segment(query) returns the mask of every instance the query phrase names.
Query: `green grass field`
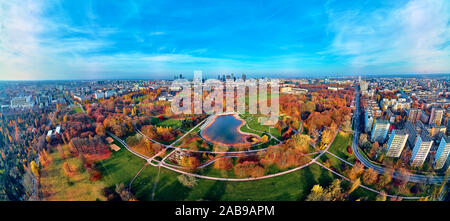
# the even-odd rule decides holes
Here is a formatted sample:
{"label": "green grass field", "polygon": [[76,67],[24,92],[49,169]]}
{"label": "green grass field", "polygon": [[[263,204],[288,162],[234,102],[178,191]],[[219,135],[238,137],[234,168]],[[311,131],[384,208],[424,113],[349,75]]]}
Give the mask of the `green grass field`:
{"label": "green grass field", "polygon": [[[223,200],[227,201],[236,200],[261,200],[265,201],[274,200],[304,200],[314,185],[319,184],[323,186],[328,186],[336,177],[330,172],[325,170],[314,164],[300,170],[284,175],[272,178],[262,180],[243,182],[226,182],[201,179],[197,179],[197,185],[191,189],[182,185],[177,178],[180,174],[174,172],[163,168],[161,170],[159,181],[155,189],[155,200]],[[145,161],[128,152],[123,147],[120,151],[116,152],[109,158],[96,164],[97,169],[101,171],[103,176],[99,181],[105,184],[106,187],[114,188],[115,184],[124,183],[126,186],[134,176],[141,168],[144,165]],[[148,166],[138,175],[131,188],[133,192],[138,200],[151,200],[156,178],[158,173],[158,168],[150,166]],[[355,199],[365,195],[373,200],[376,195],[359,187],[352,195]],[[216,172],[219,176],[220,171],[211,171],[210,175]]]}
{"label": "green grass field", "polygon": [[[304,200],[314,185],[318,183],[325,186],[329,185],[335,177],[330,172],[322,170],[318,165],[312,165],[306,168],[284,175],[272,178],[262,180],[242,182],[227,182],[201,179],[197,179],[197,185],[191,189],[182,185],[177,178],[178,174],[172,171],[165,169],[161,169],[160,177],[155,192],[155,200],[222,200],[226,201],[235,200],[260,200],[264,201],[275,200]],[[146,167],[134,182],[132,188],[137,198],[141,200],[151,200],[151,197],[157,173],[157,168],[153,167]]]}
{"label": "green grass field", "polygon": [[[50,154],[52,162],[41,170],[40,184],[43,197],[43,200],[56,201],[85,201],[106,200],[106,197],[102,193],[103,188],[105,188],[104,182],[98,181],[91,181],[89,173],[84,170],[81,160],[78,158],[71,156],[66,145],[62,147],[65,153],[66,159],[62,159],[58,151],[54,149]],[[69,177],[64,171],[63,167],[64,163],[68,164],[75,173]]]}
{"label": "green grass field", "polygon": [[146,161],[134,155],[127,150],[119,143],[116,141],[113,143],[117,145],[122,148],[118,152],[112,151],[111,157],[105,160],[96,163],[96,167],[101,173],[103,177],[99,180],[104,182],[109,187],[113,187],[117,184],[123,183],[126,187],[135,175],[139,171]]}
{"label": "green grass field", "polygon": [[[244,115],[240,115],[241,118],[245,120],[247,124],[251,129],[249,130],[245,125],[241,127],[241,131],[246,132],[247,132],[256,134],[262,137],[263,133],[257,131],[263,131],[261,132],[269,133],[276,137],[276,138],[281,139],[281,132],[280,132],[275,128],[271,128],[270,126],[266,125],[261,125],[258,121],[258,115],[242,114]],[[255,131],[253,130],[258,130],[256,131]]]}
{"label": "green grass field", "polygon": [[167,119],[165,120],[164,120],[156,124],[156,126],[168,127],[177,128],[181,127],[181,121],[176,119]]}
{"label": "green grass field", "polygon": [[83,113],[82,109],[78,106],[74,106],[73,109],[76,113]]}
{"label": "green grass field", "polygon": [[347,147],[352,145],[352,143],[353,135],[343,132],[340,131],[333,142],[328,151],[336,155],[341,158],[342,158],[351,163],[355,163],[356,159],[355,155],[353,154],[348,153],[347,148]]}
{"label": "green grass field", "polygon": [[[176,178],[181,174],[162,168],[159,176],[159,180],[155,187],[155,181],[158,175],[158,168],[151,166],[145,167],[132,184],[131,189],[135,196],[139,200],[152,200],[152,194],[155,190],[154,200],[161,200],[166,201],[175,200],[179,201],[186,200],[212,200],[216,201],[249,200],[259,200],[263,201],[278,200],[305,200],[306,196],[310,193],[311,188],[316,184],[326,187],[337,177],[332,173],[321,168],[318,165],[314,164],[300,170],[280,176],[256,181],[238,182],[229,182],[201,179],[197,179],[197,185],[192,188],[185,187]],[[107,187],[114,188],[115,184],[123,183],[127,186],[131,180],[142,167],[145,161],[128,152],[125,148],[120,145],[122,148],[119,152],[114,152],[110,158],[96,164],[96,168],[101,171],[103,176],[101,180]],[[375,200],[376,194],[358,187],[351,195],[352,201],[361,197],[367,197],[371,200]],[[218,171],[213,168],[206,172],[209,176],[221,176],[222,171]],[[349,138],[343,136],[336,138],[334,146],[337,147]],[[228,171],[227,174],[233,173],[233,171]]]}

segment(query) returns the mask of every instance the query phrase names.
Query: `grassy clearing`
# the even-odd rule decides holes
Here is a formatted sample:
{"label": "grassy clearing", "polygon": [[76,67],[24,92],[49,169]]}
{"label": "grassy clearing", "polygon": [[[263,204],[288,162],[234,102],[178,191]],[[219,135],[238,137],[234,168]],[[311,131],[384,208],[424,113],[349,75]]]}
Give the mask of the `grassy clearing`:
{"label": "grassy clearing", "polygon": [[74,106],[73,109],[76,113],[83,113],[82,109],[78,106]]}
{"label": "grassy clearing", "polygon": [[[272,200],[304,200],[314,185],[319,184],[327,187],[335,177],[331,172],[323,170],[319,166],[315,164],[305,168],[285,175],[261,180],[244,182],[226,182],[201,179],[197,179],[197,184],[193,189],[183,186],[177,179],[178,174],[172,171],[162,168],[158,184],[155,193],[155,200],[221,200],[225,201],[236,200],[261,200],[265,201]],[[151,200],[152,192],[158,169],[154,167],[146,167],[134,182],[132,188],[137,198],[141,200]]]}
{"label": "grassy clearing", "polygon": [[348,153],[347,148],[347,147],[352,145],[352,143],[353,135],[340,131],[333,142],[328,151],[349,162],[353,164],[354,163],[356,162],[356,158],[354,154],[352,154]]}
{"label": "grassy clearing", "polygon": [[[89,173],[84,170],[80,159],[70,156],[67,146],[62,147],[65,152],[67,157],[66,159],[62,159],[58,151],[54,150],[50,155],[52,159],[52,162],[41,170],[41,179],[40,177],[41,188],[43,195],[43,200],[56,201],[85,201],[106,200],[106,197],[101,193],[105,186],[105,183],[101,181],[91,181]],[[76,172],[71,177],[67,176],[63,169],[64,161]]]}
{"label": "grassy clearing", "polygon": [[181,120],[179,120],[170,118],[165,120],[164,120],[156,124],[156,126],[169,127],[176,128],[180,128],[181,126]]}
{"label": "grassy clearing", "polygon": [[[281,132],[279,131],[275,128],[271,128],[271,127],[267,125],[263,125],[258,122],[258,119],[259,115],[242,114],[240,117],[245,120],[250,130],[245,126],[245,125],[241,127],[241,131],[245,132],[254,133],[260,136],[262,136],[264,132],[267,133],[271,134],[276,137],[276,138],[281,139]],[[263,132],[257,132],[253,130],[261,131]]]}
{"label": "grassy clearing", "polygon": [[127,150],[119,143],[118,145],[121,147],[121,150],[112,153],[111,157],[105,160],[101,161],[96,164],[96,168],[101,172],[102,176],[100,181],[104,182],[107,187],[114,189],[115,185],[122,183],[127,186],[131,180],[137,173],[146,162],[145,160],[138,157],[134,155]]}

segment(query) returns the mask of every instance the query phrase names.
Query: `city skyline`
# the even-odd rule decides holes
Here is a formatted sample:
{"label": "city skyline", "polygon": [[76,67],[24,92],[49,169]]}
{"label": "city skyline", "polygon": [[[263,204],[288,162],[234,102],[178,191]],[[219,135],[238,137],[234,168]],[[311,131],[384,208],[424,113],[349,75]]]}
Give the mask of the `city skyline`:
{"label": "city skyline", "polygon": [[277,2],[264,1],[254,2],[202,2],[166,1],[144,2],[125,1],[103,4],[97,1],[60,1],[44,2],[40,1],[0,2],[0,80],[59,80],[124,79],[170,79],[176,74],[190,75],[195,70],[201,70],[210,76],[232,73],[239,75],[244,72],[247,76],[308,77],[353,75],[450,73],[450,5],[448,1],[412,1],[381,2],[370,1],[360,2],[314,1],[292,2],[287,1]]}

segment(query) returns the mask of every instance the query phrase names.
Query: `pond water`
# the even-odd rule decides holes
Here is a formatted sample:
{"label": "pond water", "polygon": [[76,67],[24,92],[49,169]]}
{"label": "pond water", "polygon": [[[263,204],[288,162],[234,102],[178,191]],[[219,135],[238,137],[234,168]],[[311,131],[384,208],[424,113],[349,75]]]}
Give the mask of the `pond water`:
{"label": "pond water", "polygon": [[236,118],[236,116],[231,114],[221,115],[216,117],[214,121],[213,121],[201,131],[201,134],[204,139],[213,143],[219,143],[227,145],[234,145],[246,143],[245,139],[247,135],[240,132],[239,128],[243,122],[242,120]]}

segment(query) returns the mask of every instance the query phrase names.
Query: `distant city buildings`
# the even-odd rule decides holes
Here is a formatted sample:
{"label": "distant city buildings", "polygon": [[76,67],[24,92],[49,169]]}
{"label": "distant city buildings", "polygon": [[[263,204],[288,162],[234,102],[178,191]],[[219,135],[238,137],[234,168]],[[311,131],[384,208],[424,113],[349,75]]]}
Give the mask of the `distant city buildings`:
{"label": "distant city buildings", "polygon": [[34,102],[33,101],[32,96],[26,96],[22,97],[18,97],[12,98],[10,105],[10,108],[32,108],[34,106]]}

